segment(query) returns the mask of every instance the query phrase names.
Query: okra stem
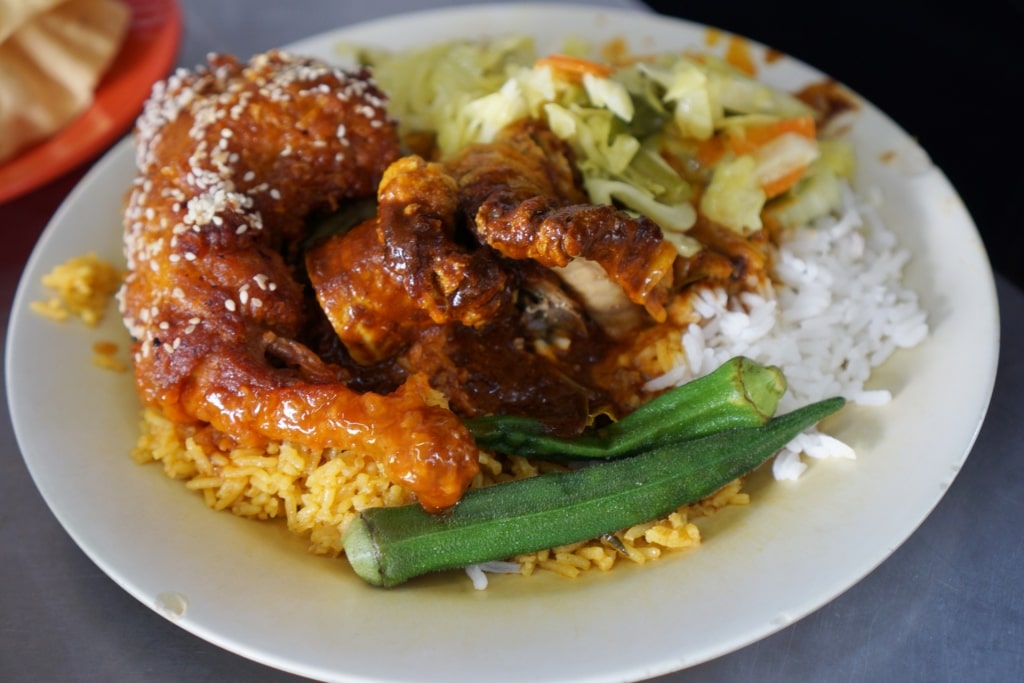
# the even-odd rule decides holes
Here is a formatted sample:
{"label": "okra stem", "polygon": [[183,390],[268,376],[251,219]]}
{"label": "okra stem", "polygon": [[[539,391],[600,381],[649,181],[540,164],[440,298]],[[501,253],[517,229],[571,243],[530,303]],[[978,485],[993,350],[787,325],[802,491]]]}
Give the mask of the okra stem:
{"label": "okra stem", "polygon": [[563,438],[550,435],[542,421],[529,418],[497,415],[465,420],[479,447],[499,452],[554,460],[598,458],[605,459],[626,456],[664,444],[689,440],[727,429],[762,425],[772,417],[786,388],[786,381],[778,367],[763,365],[745,357],[734,357],[711,373],[675,388],[651,400],[620,420],[596,429],[589,429],[577,437]]}
{"label": "okra stem", "polygon": [[678,444],[662,446],[634,456],[588,466],[569,472],[547,474],[469,491],[455,507],[437,516],[426,512],[418,505],[365,510],[350,524],[343,537],[345,553],[357,574],[371,584],[390,587],[425,573],[490,561],[585,540],[663,516],[683,505],[704,498],[735,479],[755,469],[799,433],[839,409],[845,401],[836,396],[775,418],[763,426],[732,429]]}

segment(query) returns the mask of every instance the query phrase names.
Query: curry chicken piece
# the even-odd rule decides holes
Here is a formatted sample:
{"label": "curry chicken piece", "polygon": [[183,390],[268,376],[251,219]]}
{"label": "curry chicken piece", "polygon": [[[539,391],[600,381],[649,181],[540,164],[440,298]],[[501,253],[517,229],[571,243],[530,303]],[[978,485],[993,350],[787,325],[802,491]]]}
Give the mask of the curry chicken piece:
{"label": "curry chicken piece", "polygon": [[[320,303],[353,361],[399,385],[412,373],[428,377],[430,386],[445,396],[452,411],[468,417],[498,413],[534,416],[545,420],[554,432],[572,435],[584,427],[592,408],[608,404],[607,396],[588,379],[588,370],[609,343],[600,329],[588,324],[578,305],[561,291],[556,275],[529,262],[509,263],[490,250],[482,249],[510,288],[500,290],[504,313],[476,326],[463,324],[459,318],[438,321],[430,312],[436,303],[410,297],[406,284],[386,267],[387,249],[379,238],[377,219],[362,223],[348,233],[329,238],[307,252],[308,272]],[[535,353],[536,346],[556,336],[563,346],[546,354]]]}
{"label": "curry chicken piece", "polygon": [[[472,145],[446,163],[427,162],[415,155],[398,160],[386,170],[378,192],[379,207],[376,219],[315,248],[307,256],[307,267],[320,301],[339,336],[356,359],[366,363],[384,360],[415,337],[426,322],[480,327],[512,315],[525,279],[526,261],[548,269],[565,267],[577,259],[591,262],[630,302],[647,310],[653,320],[662,320],[677,253],[653,222],[611,207],[590,205],[582,191],[570,148],[539,122],[523,120],[504,129],[493,143]],[[398,288],[408,297],[399,303]]]}
{"label": "curry chicken piece", "polygon": [[365,365],[387,362],[426,373],[461,415],[507,413],[539,417],[564,434],[580,431],[594,411],[607,410],[609,398],[588,372],[612,341],[553,269],[577,260],[595,264],[601,279],[622,294],[629,305],[662,318],[676,252],[650,220],[633,217],[613,207],[588,205],[568,147],[539,122],[525,121],[506,128],[493,143],[472,145],[452,159],[439,164],[410,155],[391,164],[380,183],[378,217],[316,246],[307,253],[307,269],[320,304],[352,357]]}

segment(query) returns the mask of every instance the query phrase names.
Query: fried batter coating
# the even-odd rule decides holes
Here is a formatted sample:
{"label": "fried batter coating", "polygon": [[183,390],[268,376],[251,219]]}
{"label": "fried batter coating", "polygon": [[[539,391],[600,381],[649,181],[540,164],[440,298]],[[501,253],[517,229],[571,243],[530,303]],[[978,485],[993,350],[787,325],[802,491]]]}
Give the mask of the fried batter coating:
{"label": "fried batter coating", "polygon": [[471,145],[444,163],[458,184],[462,210],[470,218],[479,240],[512,259],[531,258],[548,267],[565,267],[572,259],[581,258],[596,262],[633,302],[644,306],[653,319],[663,322],[677,251],[663,238],[659,226],[645,217],[634,217],[609,205],[591,205],[580,187],[570,148],[541,123],[526,119],[502,129],[492,143]]}
{"label": "fried batter coating", "polygon": [[378,193],[378,238],[386,251],[383,266],[408,291],[435,323],[443,323],[454,320],[468,326],[479,326],[510,310],[513,283],[509,274],[489,248],[459,243],[456,233],[458,226],[459,189],[454,180],[439,164],[426,162],[417,156],[410,156],[397,161],[386,171]]}
{"label": "fried batter coating", "polygon": [[702,249],[690,257],[678,259],[675,268],[675,281],[679,287],[691,284],[703,286],[719,286],[732,293],[755,287],[769,277],[770,257],[769,247],[770,242],[765,231],[760,231],[746,237],[733,230],[715,223],[702,215],[698,215],[698,219],[688,234],[702,244]]}
{"label": "fried batter coating", "polygon": [[358,448],[375,456],[391,479],[415,492],[424,508],[439,509],[455,503],[477,471],[477,451],[471,436],[421,375],[413,375],[392,394],[359,393],[347,387],[348,371],[325,362],[303,344],[302,335],[311,315],[298,257],[309,216],[334,210],[344,201],[373,194],[386,167],[399,157],[398,137],[381,95],[366,72],[345,73],[318,62],[274,51],[242,64],[228,56],[213,56],[207,68],[180,72],[156,87],[135,130],[137,174],[126,208],[125,251],[130,271],[120,295],[122,316],[132,336],[137,388],[142,402],[181,424],[207,424],[241,444],[259,445],[271,440],[290,440],[316,447]]}

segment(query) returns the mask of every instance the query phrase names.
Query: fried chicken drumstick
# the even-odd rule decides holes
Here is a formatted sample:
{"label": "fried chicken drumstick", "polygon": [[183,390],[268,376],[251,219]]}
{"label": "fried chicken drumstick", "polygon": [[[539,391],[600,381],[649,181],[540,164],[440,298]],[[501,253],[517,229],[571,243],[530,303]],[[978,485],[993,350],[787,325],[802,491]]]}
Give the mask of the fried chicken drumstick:
{"label": "fried chicken drumstick", "polygon": [[178,73],[155,89],[135,130],[137,177],[129,197],[125,222],[125,249],[129,273],[120,295],[121,313],[132,336],[136,383],[141,400],[180,424],[207,424],[243,445],[259,445],[271,440],[290,440],[315,447],[361,448],[380,462],[389,478],[415,492],[424,507],[438,510],[456,502],[478,469],[477,450],[469,433],[422,377],[414,374],[392,394],[360,393],[348,388],[346,371],[324,362],[300,341],[310,317],[297,253],[309,215],[334,209],[346,199],[373,194],[386,167],[400,155],[394,124],[386,115],[384,98],[365,72],[342,72],[315,61],[272,51],[244,65],[229,57],[212,57],[208,68]]}

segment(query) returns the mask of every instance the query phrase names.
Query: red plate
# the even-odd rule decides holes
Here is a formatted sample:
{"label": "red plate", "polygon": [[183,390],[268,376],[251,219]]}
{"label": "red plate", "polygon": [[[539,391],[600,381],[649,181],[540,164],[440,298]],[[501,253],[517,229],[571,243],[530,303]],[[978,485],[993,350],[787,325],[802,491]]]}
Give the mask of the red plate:
{"label": "red plate", "polygon": [[130,128],[137,116],[154,83],[167,75],[176,58],[182,27],[181,14],[176,0],[124,0],[132,12],[130,26],[123,46],[114,62],[99,84],[93,104],[87,111],[53,136],[27,149],[0,166],[0,204],[47,183],[101,152]]}

